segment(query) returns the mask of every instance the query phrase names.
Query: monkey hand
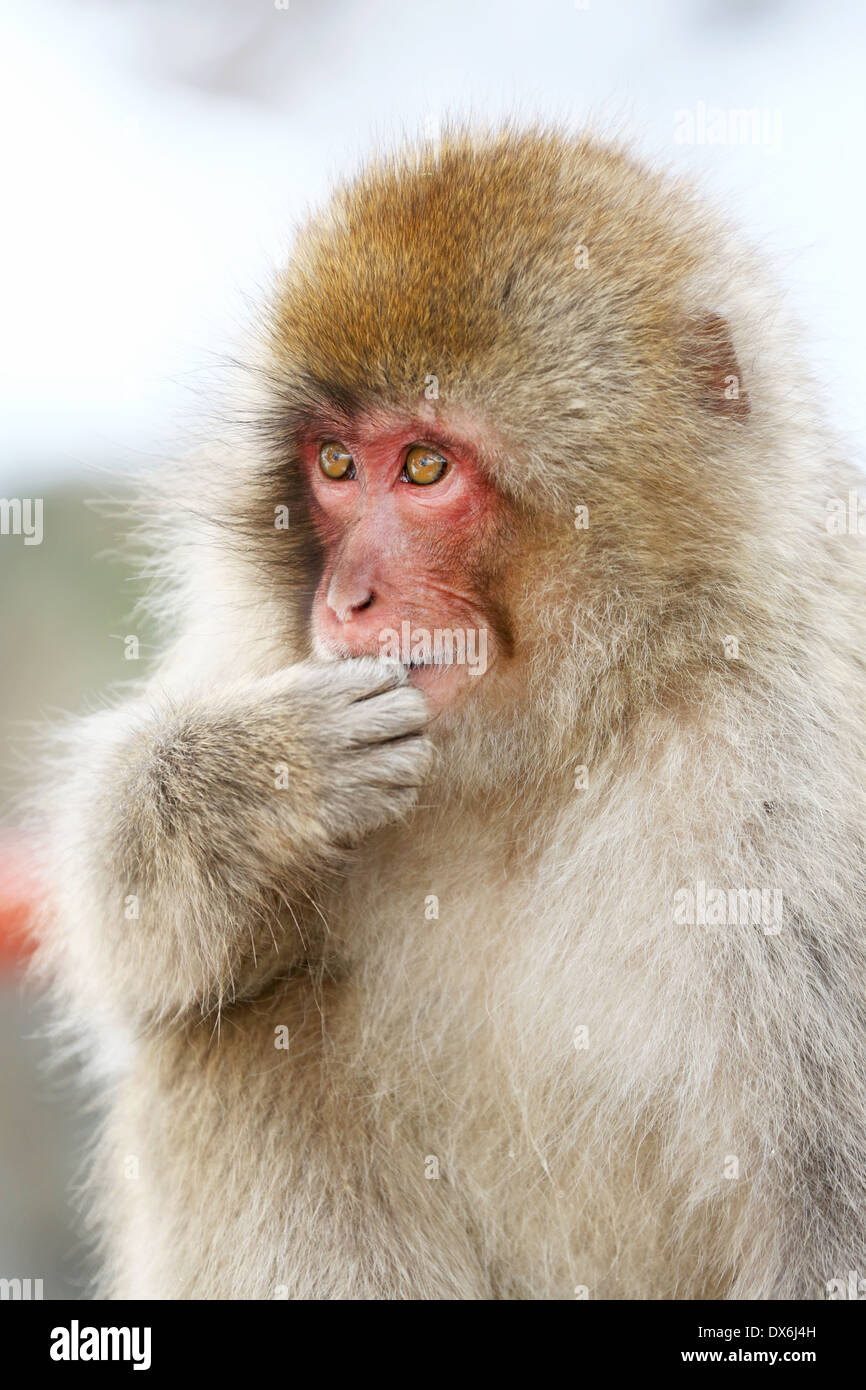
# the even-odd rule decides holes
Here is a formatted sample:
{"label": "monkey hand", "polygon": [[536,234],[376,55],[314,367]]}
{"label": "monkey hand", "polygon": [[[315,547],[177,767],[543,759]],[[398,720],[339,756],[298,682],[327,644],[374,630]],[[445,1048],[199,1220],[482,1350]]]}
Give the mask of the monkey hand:
{"label": "monkey hand", "polygon": [[290,843],[329,855],[353,844],[383,824],[397,819],[411,810],[431,762],[432,747],[424,732],[429,714],[424,696],[409,684],[405,670],[397,664],[367,657],[335,661],[299,663],[259,683],[256,694],[260,739],[267,739],[273,771],[271,786],[275,829],[284,828]]}
{"label": "monkey hand", "polygon": [[98,715],[92,730],[96,745],[82,762],[83,785],[74,801],[83,811],[78,839],[96,849],[96,858],[136,895],[143,888],[172,891],[198,885],[204,898],[220,885],[253,898],[262,889],[283,890],[305,871],[317,872],[342,849],[411,809],[431,760],[425,699],[408,681],[404,668],[372,657],[328,662],[301,661],[265,677],[240,679],[224,687],[168,698],[155,687],[136,707]]}
{"label": "monkey hand", "polygon": [[68,849],[59,861],[59,881],[68,886],[51,911],[55,949],[74,954],[75,988],[80,999],[114,996],[124,1009],[153,1023],[253,989],[297,944],[296,910],[289,907],[281,938],[281,904],[309,901],[305,880],[315,881],[365,834],[410,810],[431,761],[426,702],[400,667],[366,658],[334,662],[302,662],[263,678],[240,680],[227,687],[172,696],[156,684],[136,705],[92,716],[81,752],[75,788],[60,811],[62,840]]}

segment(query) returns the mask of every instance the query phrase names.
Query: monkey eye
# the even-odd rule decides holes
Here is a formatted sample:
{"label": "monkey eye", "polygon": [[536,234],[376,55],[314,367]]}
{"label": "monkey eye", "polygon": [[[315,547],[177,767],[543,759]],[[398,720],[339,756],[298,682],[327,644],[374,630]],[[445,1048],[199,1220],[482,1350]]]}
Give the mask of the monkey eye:
{"label": "monkey eye", "polygon": [[318,460],[321,471],[324,475],[333,480],[353,479],[356,475],[354,461],[351,454],[339,443],[335,441],[327,441],[320,445],[318,453]]}
{"label": "monkey eye", "polygon": [[422,486],[428,486],[441,480],[447,470],[448,460],[428,447],[421,445],[415,445],[408,451],[403,470],[403,478],[411,483]]}

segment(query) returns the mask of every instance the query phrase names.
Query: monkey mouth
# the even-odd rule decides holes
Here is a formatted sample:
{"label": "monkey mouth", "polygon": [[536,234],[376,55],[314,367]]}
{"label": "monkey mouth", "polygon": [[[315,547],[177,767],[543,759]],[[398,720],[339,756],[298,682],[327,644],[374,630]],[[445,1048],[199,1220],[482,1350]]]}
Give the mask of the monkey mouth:
{"label": "monkey mouth", "polygon": [[478,679],[489,672],[496,660],[495,649],[488,653],[487,641],[449,658],[450,652],[434,650],[432,644],[428,650],[407,650],[408,642],[401,652],[382,652],[380,640],[374,647],[372,642],[352,643],[329,640],[320,633],[315,633],[315,647],[319,655],[332,661],[366,656],[379,657],[403,671],[408,682],[424,694],[433,713],[439,713],[448,708],[461,706],[474,688],[483,683]]}
{"label": "monkey mouth", "polygon": [[413,659],[399,664],[409,673],[423,673],[433,677],[441,676],[457,669],[453,664],[431,661]]}
{"label": "monkey mouth", "polygon": [[442,663],[413,660],[407,663],[400,663],[411,679],[416,678],[424,680],[439,680],[453,672],[455,668]]}
{"label": "monkey mouth", "polygon": [[419,660],[411,660],[401,664],[407,675],[409,682],[426,696],[432,713],[439,713],[453,706],[460,706],[473,689],[479,685],[485,673],[480,670],[475,671],[463,663],[453,663]]}
{"label": "monkey mouth", "polygon": [[474,666],[473,664],[461,661],[453,661],[418,658],[412,658],[399,663],[406,672],[420,671],[443,675],[453,672],[463,672],[475,676],[485,674],[487,666]]}

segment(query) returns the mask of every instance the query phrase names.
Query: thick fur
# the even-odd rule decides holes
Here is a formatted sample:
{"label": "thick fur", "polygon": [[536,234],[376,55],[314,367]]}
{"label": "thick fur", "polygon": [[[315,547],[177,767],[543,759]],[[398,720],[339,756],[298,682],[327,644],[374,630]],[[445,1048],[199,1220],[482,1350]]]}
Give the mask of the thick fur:
{"label": "thick fur", "polygon": [[[163,549],[176,638],[154,680],[132,701],[76,727],[52,840],[54,894],[40,958],[74,1024],[125,1029],[131,1043],[121,1076],[106,1085],[110,1111],[92,1181],[106,1292],[113,1297],[518,1298],[824,1297],[828,1280],[866,1272],[864,706],[862,539],[827,535],[825,503],[854,485],[821,425],[814,390],[764,272],[691,191],[591,138],[506,131],[475,139],[463,133],[370,167],[304,229],[263,324],[249,392],[232,441],[188,463],[164,508],[179,519]],[[514,520],[501,570],[515,649],[463,706],[425,728],[422,698],[375,661],[329,665],[312,658],[307,618],[318,565],[296,462],[296,439],[312,420],[380,409],[468,422]],[[682,925],[675,895],[698,886],[781,891],[781,924]],[[575,506],[588,507],[589,528],[575,529]],[[273,526],[279,506],[289,506],[289,530]]]}

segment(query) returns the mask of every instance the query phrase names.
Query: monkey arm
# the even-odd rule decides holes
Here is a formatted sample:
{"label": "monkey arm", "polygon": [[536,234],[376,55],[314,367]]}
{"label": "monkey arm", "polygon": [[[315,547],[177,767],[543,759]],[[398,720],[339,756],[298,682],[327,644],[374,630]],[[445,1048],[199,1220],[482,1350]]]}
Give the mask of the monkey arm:
{"label": "monkey arm", "polygon": [[56,824],[61,888],[48,914],[49,953],[79,1005],[95,994],[146,1024],[169,1020],[191,1009],[206,1011],[258,990],[270,977],[315,952],[310,925],[321,920],[313,905],[315,889],[353,840],[410,805],[427,763],[427,743],[419,736],[427,714],[422,697],[394,669],[369,661],[303,665],[213,692],[170,696],[156,687],[131,705],[84,720],[76,735],[74,776]]}
{"label": "monkey arm", "polygon": [[101,997],[148,1018],[167,1018],[196,1004],[205,1010],[252,988],[257,977],[304,950],[301,931],[285,932],[293,905],[280,893],[276,859],[280,848],[299,879],[312,869],[311,835],[276,836],[277,807],[267,790],[267,748],[257,748],[252,730],[225,701],[204,705],[185,702],[162,708],[144,703],[92,719],[79,732],[78,769],[64,814],[64,891],[53,906],[67,986],[72,982],[79,1003],[96,988]]}

